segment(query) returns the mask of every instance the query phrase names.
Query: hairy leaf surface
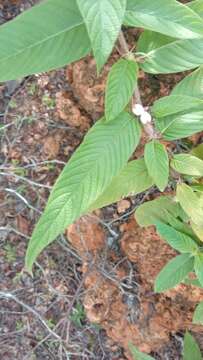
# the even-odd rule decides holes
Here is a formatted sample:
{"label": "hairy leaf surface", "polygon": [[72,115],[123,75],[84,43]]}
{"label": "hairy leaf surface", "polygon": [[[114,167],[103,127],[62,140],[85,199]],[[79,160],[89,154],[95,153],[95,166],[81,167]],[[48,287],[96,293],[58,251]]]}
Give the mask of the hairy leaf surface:
{"label": "hairy leaf surface", "polygon": [[[160,34],[150,31],[144,31],[140,37],[138,42],[138,46],[137,51],[143,55],[143,63],[140,65],[144,71],[151,73],[174,73],[195,68],[203,64],[202,58],[203,46],[203,39],[190,39],[184,40],[178,39]],[[191,96],[190,92],[188,95]]]}
{"label": "hairy leaf surface", "polygon": [[195,256],[194,268],[196,275],[202,286],[203,286],[203,253],[199,253],[199,254]]}
{"label": "hairy leaf surface", "polygon": [[195,1],[190,1],[189,3],[185,4],[196,13],[202,18],[203,18],[203,1],[201,0],[193,0]]}
{"label": "hairy leaf surface", "polygon": [[144,353],[139,351],[133,344],[130,344],[129,347],[130,350],[134,360],[155,360],[154,358]]}
{"label": "hairy leaf surface", "polygon": [[[168,116],[161,118],[156,118],[155,121],[157,129],[162,133],[165,139],[170,140],[174,140],[179,138],[183,138],[194,134],[203,130],[203,107],[202,105],[188,111],[184,111],[174,115]],[[203,69],[200,68],[184,78],[180,83],[176,85],[171,94],[172,97],[187,96],[194,97],[195,99],[199,98],[202,102],[203,94]]]}
{"label": "hairy leaf surface", "polygon": [[115,177],[107,188],[102,194],[91,206],[89,210],[90,211],[106,206],[110,204],[118,201],[122,198],[131,195],[135,195],[144,191],[151,187],[154,183],[152,179],[149,175],[143,158],[138,160],[135,160],[128,163],[123,169],[120,174]]}
{"label": "hairy leaf surface", "polygon": [[140,53],[146,54],[152,51],[160,48],[177,40],[176,38],[164,35],[153,31],[146,30],[140,35],[137,46],[137,51]]}
{"label": "hairy leaf surface", "polygon": [[199,303],[195,310],[193,318],[193,323],[198,324],[199,324],[203,325],[203,301]]}
{"label": "hairy leaf surface", "polygon": [[100,70],[105,63],[111,52],[113,48],[115,42],[118,36],[123,20],[125,14],[126,6],[126,0],[77,0],[78,5],[82,15],[87,28],[88,33],[91,41],[94,54],[97,64],[98,70]]}
{"label": "hairy leaf surface", "polygon": [[[198,238],[195,233],[187,223],[182,220],[179,219],[171,214],[172,213],[167,212],[167,222],[171,227],[177,231],[186,235],[194,239],[198,242],[199,239]],[[180,214],[178,214],[179,218],[181,218]],[[186,220],[187,222],[187,219]]]}
{"label": "hairy leaf surface", "polygon": [[173,169],[182,174],[183,174],[200,177],[203,176],[203,161],[195,156],[188,154],[177,154],[176,156],[175,154],[170,164]]}
{"label": "hairy leaf surface", "polygon": [[26,76],[30,74],[46,71],[63,66],[79,59],[86,55],[90,52],[90,42],[81,16],[75,0],[47,0],[35,6],[22,14],[13,20],[1,26],[0,27],[0,81],[4,81],[18,78]]}
{"label": "hairy leaf surface", "polygon": [[197,253],[198,249],[197,245],[193,239],[187,235],[176,230],[172,227],[160,222],[159,221],[156,225],[157,231],[161,237],[165,239],[171,247],[172,247],[176,250],[182,253]]}
{"label": "hairy leaf surface", "polygon": [[192,271],[194,266],[194,258],[189,254],[182,254],[178,256],[169,261],[167,264],[161,271],[157,277],[155,283],[155,292],[160,292],[158,293],[165,291],[174,287],[180,283],[185,279],[188,274],[188,273]]}
{"label": "hairy leaf surface", "polygon": [[154,140],[149,143],[145,145],[144,157],[145,161],[149,174],[152,178],[157,186],[160,190],[160,191],[164,191],[168,183],[169,171],[169,161],[167,152],[164,146],[159,142]]}
{"label": "hairy leaf surface", "polygon": [[127,9],[124,21],[124,24],[130,26],[140,27],[158,32],[178,38],[186,39],[199,37],[203,35],[202,23],[202,19],[190,8],[174,0],[166,1],[158,0],[154,1],[148,0],[127,0]]}
{"label": "hairy leaf surface", "polygon": [[180,204],[183,209],[194,223],[201,228],[203,227],[203,199],[202,197],[198,197],[191,187],[185,184],[182,184],[177,186],[177,198]]}
{"label": "hairy leaf surface", "polygon": [[187,137],[192,135],[203,130],[203,109],[201,110],[194,110],[193,112],[189,112],[181,113],[161,118],[156,118],[155,120],[155,124],[157,129],[163,136],[165,140],[173,141],[174,140]]}
{"label": "hairy leaf surface", "polygon": [[202,160],[203,160],[203,143],[199,145],[198,146],[192,149],[191,154],[195,156],[196,157],[197,157]]}
{"label": "hairy leaf surface", "polygon": [[190,96],[202,99],[203,95],[203,67],[201,67],[196,70],[190,74],[188,75],[180,82],[175,86],[171,93],[171,95],[177,96],[179,95],[186,96]]}
{"label": "hairy leaf surface", "polygon": [[120,59],[117,63],[114,64],[109,74],[107,81],[106,93],[105,98],[105,112],[106,120],[110,121],[120,114],[121,111],[123,111],[129,102],[133,94],[137,81],[138,67],[135,61],[128,60],[124,59]]}
{"label": "hairy leaf surface", "polygon": [[183,360],[193,360],[191,359],[198,360],[202,360],[202,358],[201,354],[200,349],[194,337],[188,332],[187,331],[184,337],[184,343],[183,356]]}
{"label": "hairy leaf surface", "polygon": [[203,288],[198,279],[193,279],[187,278],[184,280],[184,284],[189,285],[197,286],[198,287]]}
{"label": "hairy leaf surface", "polygon": [[139,206],[135,213],[135,216],[136,220],[140,226],[146,227],[148,226],[155,225],[157,221],[166,222],[167,222],[167,216],[168,212],[172,214],[175,218],[178,216],[180,212],[180,208],[178,204],[179,203],[176,203],[172,197],[168,196],[160,196],[160,197],[154,200],[146,202]]}
{"label": "hairy leaf surface", "polygon": [[183,111],[183,112],[191,109],[197,107],[202,106],[203,109],[203,100],[200,99],[195,97],[182,95],[171,95],[169,96],[163,97],[156,101],[153,105],[151,109],[154,116],[159,118],[178,113]]}
{"label": "hairy leaf surface", "polygon": [[203,242],[203,227],[200,227],[196,225],[196,224],[191,221],[190,223],[192,230],[198,239],[199,240],[202,242]]}
{"label": "hairy leaf surface", "polygon": [[188,40],[177,40],[169,43],[161,47],[151,51],[145,54],[145,60],[141,66],[144,71],[150,73],[156,74],[160,73],[164,74],[175,73],[187,70],[193,69],[203,64],[203,39],[190,39]]}
{"label": "hairy leaf surface", "polygon": [[123,113],[111,123],[106,123],[104,118],[97,122],[85,137],[83,142],[75,152],[57,180],[51,194],[45,211],[35,229],[29,244],[26,257],[26,267],[31,270],[32,265],[39,253],[73,222],[82,214],[87,211],[91,204],[102,194],[105,189],[111,182],[114,176],[117,176],[121,170],[125,165],[139,142],[140,136],[140,128],[138,122],[127,113]]}

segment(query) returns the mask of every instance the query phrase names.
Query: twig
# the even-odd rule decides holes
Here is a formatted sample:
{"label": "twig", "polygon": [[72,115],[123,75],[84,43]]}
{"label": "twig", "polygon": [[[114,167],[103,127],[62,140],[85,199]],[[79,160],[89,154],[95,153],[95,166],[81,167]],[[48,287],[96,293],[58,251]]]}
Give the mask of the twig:
{"label": "twig", "polygon": [[94,214],[87,214],[87,216],[90,216],[88,217],[93,218],[103,226],[107,228],[109,232],[114,238],[118,238],[118,234],[112,229],[110,225],[112,224],[108,223],[107,223]]}
{"label": "twig", "polygon": [[4,118],[3,119],[4,123],[6,123],[7,117],[10,109],[10,105],[14,98],[20,93],[22,89],[24,89],[28,82],[29,82],[30,78],[29,76],[28,78],[24,80],[20,80],[20,81],[17,87],[14,91],[10,98],[5,110],[4,114]]}
{"label": "twig", "polygon": [[154,188],[150,189],[147,192],[143,193],[143,196],[140,202],[139,200],[134,207],[130,210],[122,215],[112,220],[108,223],[108,226],[110,226],[115,223],[118,222],[119,222],[127,218],[129,218],[129,216],[133,214],[138,207],[144,202],[149,195],[151,191]]}
{"label": "twig", "polygon": [[27,207],[36,212],[39,214],[43,213],[42,212],[36,208],[31,205],[23,196],[16,191],[12,189],[6,188],[5,187],[5,191],[10,193],[13,194],[24,202]]}
{"label": "twig", "polygon": [[[121,50],[122,55],[130,58],[136,61],[136,59],[134,55],[129,51],[129,48],[125,38],[122,31],[121,31],[118,38],[119,43],[120,47],[120,52]],[[157,138],[158,136],[152,124],[150,123],[146,123],[148,124],[143,124],[144,130],[150,139]],[[137,104],[139,104],[143,106],[141,98],[141,94],[140,93],[138,85],[135,89],[132,100],[132,107],[133,107]]]}
{"label": "twig", "polygon": [[11,172],[0,172],[0,175],[5,176],[10,176],[16,178],[17,180],[21,180],[26,182],[33,186],[45,188],[49,189],[49,190],[53,188],[50,186],[39,183],[38,183],[27,178],[22,176],[20,176]]}
{"label": "twig", "polygon": [[66,314],[66,315],[68,319],[70,315],[74,306],[74,305],[78,298],[81,290],[82,289],[87,278],[95,265],[94,261],[90,264],[89,264],[88,268],[81,281],[73,297],[69,306]]}
{"label": "twig", "polygon": [[5,231],[9,233],[10,232],[14,232],[14,233],[27,239],[31,239],[30,238],[28,235],[24,234],[17,230],[11,227],[7,226],[1,226],[0,228],[0,232],[3,231]]}
{"label": "twig", "polygon": [[53,292],[55,294],[60,298],[67,298],[71,296],[66,294],[65,294],[61,292],[60,291],[55,289],[50,282],[47,274],[46,273],[46,272],[42,266],[36,261],[35,263],[38,268],[39,268],[43,275],[47,284],[49,290]]}
{"label": "twig", "polygon": [[136,87],[133,95],[134,100],[132,105],[134,105],[134,103],[137,104],[139,104],[143,106],[141,98],[140,92],[138,87]]}
{"label": "twig", "polygon": [[121,51],[124,56],[128,55],[130,51],[129,52],[129,48],[124,36],[123,32],[121,31],[120,30],[118,41],[119,39],[120,49]]}
{"label": "twig", "polygon": [[3,338],[9,339],[7,338],[15,335],[18,335],[25,332],[26,330],[27,332],[27,326],[23,327],[22,329],[10,332],[2,333],[0,333],[0,337]]}
{"label": "twig", "polygon": [[0,131],[3,131],[9,127],[13,126],[15,123],[16,122],[13,122],[9,123],[5,125],[0,127]]}
{"label": "twig", "polygon": [[[61,161],[56,159],[54,160],[47,160],[39,162],[36,162],[36,164],[33,160],[31,164],[29,164],[21,166],[11,166],[13,167],[5,166],[0,166],[0,170],[5,170],[14,171],[19,169],[23,169],[36,168],[45,165],[54,164],[65,165],[67,164],[63,161]],[[1,127],[0,129],[1,131]]]}
{"label": "twig", "polygon": [[82,262],[82,260],[80,256],[73,250],[68,246],[67,245],[68,243],[67,242],[68,238],[67,241],[62,233],[59,238],[58,243],[65,251],[75,257],[75,258],[81,262]]}
{"label": "twig", "polygon": [[51,335],[61,342],[61,337],[51,329],[50,328],[47,324],[46,322],[36,310],[25,303],[19,299],[14,295],[10,293],[6,292],[4,292],[0,291],[0,298],[5,298],[9,300],[9,299],[14,301],[34,315],[41,323]]}

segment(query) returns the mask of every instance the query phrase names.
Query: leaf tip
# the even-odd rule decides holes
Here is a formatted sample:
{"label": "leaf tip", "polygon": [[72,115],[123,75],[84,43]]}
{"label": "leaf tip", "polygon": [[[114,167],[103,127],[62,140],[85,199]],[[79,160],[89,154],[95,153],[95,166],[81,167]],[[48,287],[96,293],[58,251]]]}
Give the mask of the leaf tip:
{"label": "leaf tip", "polygon": [[165,184],[161,186],[159,185],[158,187],[161,192],[164,192],[167,186],[167,183],[165,186]]}
{"label": "leaf tip", "polygon": [[158,285],[156,281],[155,280],[154,288],[154,292],[157,293],[161,293],[162,291],[161,286],[160,288],[159,283]]}
{"label": "leaf tip", "polygon": [[28,246],[25,257],[25,262],[24,271],[30,275],[32,278],[33,276],[33,272],[32,270],[35,259],[34,260],[30,253],[29,244]]}
{"label": "leaf tip", "polygon": [[33,278],[34,277],[32,268],[33,264],[29,264],[26,259],[25,261],[25,265],[23,269],[23,272],[26,273]]}
{"label": "leaf tip", "polygon": [[96,65],[97,77],[99,77],[100,76],[103,69],[104,63],[102,62],[98,62],[98,60],[96,61]]}

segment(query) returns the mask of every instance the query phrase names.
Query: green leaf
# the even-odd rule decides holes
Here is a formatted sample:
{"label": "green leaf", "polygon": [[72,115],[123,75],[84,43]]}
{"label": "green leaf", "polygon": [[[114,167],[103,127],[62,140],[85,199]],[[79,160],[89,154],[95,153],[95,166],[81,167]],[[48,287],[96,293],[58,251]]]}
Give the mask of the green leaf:
{"label": "green leaf", "polygon": [[203,144],[201,144],[196,147],[192,149],[191,154],[202,160],[203,160]]}
{"label": "green leaf", "polygon": [[193,183],[191,186],[191,188],[197,192],[198,192],[202,193],[203,191],[203,184],[199,183]]}
{"label": "green leaf", "polygon": [[175,154],[170,164],[173,169],[179,173],[188,175],[200,177],[203,176],[203,161],[196,157],[189,154],[177,154],[176,156]]}
{"label": "green leaf", "polygon": [[201,0],[195,0],[193,1],[192,1],[186,4],[187,6],[195,12],[202,18],[203,18],[203,1]]}
{"label": "green leaf", "polygon": [[13,20],[0,27],[0,81],[4,81],[18,78],[26,76],[30,74],[46,71],[63,66],[79,59],[86,55],[90,52],[90,42],[81,16],[75,0],[47,0],[35,6]]}
{"label": "green leaf", "polygon": [[198,247],[194,240],[190,237],[178,231],[177,231],[172,227],[160,222],[157,222],[156,226],[158,234],[168,242],[168,244],[176,250],[182,253],[190,253],[195,254],[197,253],[199,248]]}
{"label": "green leaf", "polygon": [[203,288],[198,279],[185,279],[184,282],[184,284],[189,285],[190,287],[190,285],[198,287]]}
{"label": "green leaf", "polygon": [[[140,38],[139,38],[137,51],[143,55],[143,63],[140,65],[145,72],[154,73],[173,73],[195,68],[203,63],[202,57],[203,49],[203,44],[202,39],[184,40],[178,40],[174,37],[170,37],[156,33],[157,32],[144,31]],[[186,95],[193,96],[193,90]],[[174,95],[173,91],[171,95]]]}
{"label": "green leaf", "polygon": [[26,256],[26,268],[31,271],[32,265],[39,253],[59,235],[69,225],[79,218],[102,193],[111,182],[114,176],[117,176],[125,165],[138,144],[140,137],[140,127],[136,119],[127,113],[123,113],[111,123],[106,123],[104,118],[96,123],[91,129],[85,137],[83,142],[75,152],[57,180],[51,194],[45,211],[35,229],[29,244]]}
{"label": "green leaf", "polygon": [[107,84],[105,100],[105,112],[106,120],[109,121],[113,120],[117,116],[123,111],[129,102],[132,96],[137,82],[138,68],[136,61],[121,59],[115,64],[114,64],[110,72],[107,80]]}
{"label": "green leaf", "polygon": [[171,94],[176,96],[179,95],[190,96],[202,99],[203,95],[203,67],[200,67],[200,68],[196,70],[187,76],[180,82],[175,86]]}
{"label": "green leaf", "polygon": [[161,47],[157,49],[151,51],[145,55],[146,61],[140,67],[146,72],[155,74],[160,73],[164,74],[175,73],[187,70],[193,69],[203,64],[203,43],[202,39],[193,39],[189,40],[177,40]]}
{"label": "green leaf", "polygon": [[113,48],[115,42],[118,36],[123,20],[125,14],[126,6],[126,0],[77,0],[77,3],[82,15],[87,28],[88,33],[91,41],[94,54],[97,64],[98,70],[100,70],[107,60]]}
{"label": "green leaf", "polygon": [[165,140],[169,140],[170,141],[178,139],[187,137],[192,135],[203,130],[203,109],[187,113],[182,113],[170,116],[167,116],[163,118],[159,118],[155,119],[155,122],[156,128],[163,136]]}
{"label": "green leaf", "polygon": [[146,168],[145,164],[144,159],[138,159],[140,160],[135,160],[128,163],[123,169],[120,174],[113,178],[112,182],[102,194],[91,206],[89,210],[90,211],[103,207],[118,201],[122,198],[131,195],[135,195],[144,191],[145,191],[153,185],[153,181],[150,177]]}
{"label": "green leaf", "polygon": [[167,220],[167,216],[168,212],[172,214],[173,216],[177,217],[179,214],[180,209],[179,208],[179,204],[175,202],[173,198],[169,196],[162,196],[154,200],[146,202],[139,206],[135,213],[135,216],[136,220],[140,226],[145,227],[153,225],[155,225],[157,221],[166,222]]}
{"label": "green leaf", "polygon": [[191,359],[198,360],[202,360],[202,358],[200,350],[198,345],[196,341],[192,335],[188,332],[186,332],[184,339],[184,345],[183,356],[183,360],[193,360]]}
{"label": "green leaf", "polygon": [[127,0],[127,9],[124,21],[124,25],[139,27],[151,30],[162,33],[166,35],[173,36],[177,38],[181,38],[185,39],[194,38],[202,36],[203,32],[203,25],[202,20],[193,10],[182,4],[177,1],[173,0],[163,2],[163,0],[149,1],[151,0]]}
{"label": "green leaf", "polygon": [[203,301],[199,303],[195,310],[193,318],[193,323],[195,324],[199,324],[203,325]]}
{"label": "green leaf", "polygon": [[180,283],[184,280],[188,273],[192,271],[194,266],[194,258],[189,254],[181,254],[174,258],[170,261],[168,263],[161,271],[157,277],[155,283],[155,292],[159,293],[165,291],[174,287]]}
{"label": "green leaf", "polygon": [[200,227],[195,224],[191,221],[190,224],[193,231],[199,240],[201,240],[202,243],[203,241],[203,227]]}
{"label": "green leaf", "polygon": [[161,98],[155,102],[151,109],[154,116],[159,118],[178,113],[182,111],[190,110],[191,109],[200,106],[203,108],[203,100],[191,96],[179,95],[172,95]]}
{"label": "green leaf", "polygon": [[129,344],[129,348],[130,350],[134,360],[155,360],[154,358],[144,353],[139,351],[133,344]]}
{"label": "green leaf", "polygon": [[[164,139],[169,140],[174,140],[192,135],[198,132],[203,130],[203,106],[196,107],[192,110],[179,113],[174,115],[166,116],[162,118],[155,118],[155,123],[157,130],[163,134]],[[188,96],[197,98],[202,99],[203,95],[203,73],[202,69],[199,69],[190,75],[184,78],[173,90],[171,96]]]}
{"label": "green leaf", "polygon": [[145,161],[149,174],[152,178],[157,186],[160,190],[160,191],[164,191],[168,183],[169,171],[169,163],[168,154],[165,148],[162,144],[157,141],[154,140],[149,143],[145,145],[144,157]]}
{"label": "green leaf", "polygon": [[194,268],[196,275],[202,286],[203,286],[203,253],[199,253],[199,254],[195,256]]}
{"label": "green leaf", "polygon": [[[140,65],[145,72],[154,73],[173,73],[185,70],[194,68],[202,64],[202,54],[203,44],[202,39],[184,40],[178,40],[174,37],[165,36],[156,32],[150,31],[144,31],[141,35],[138,42],[137,51],[143,55],[143,64]],[[185,95],[194,96],[194,90],[191,88],[191,92],[185,93]],[[173,91],[170,95],[175,95]],[[181,95],[180,93],[177,95]]]}
{"label": "green leaf", "polygon": [[[191,228],[187,223],[183,222],[176,217],[172,215],[172,214],[167,211],[166,217],[167,215],[167,221],[170,226],[179,232],[180,232],[191,237],[197,241],[198,243],[198,239],[197,237]],[[179,213],[178,216],[179,217],[181,217]],[[180,209],[182,209],[181,207]]]}
{"label": "green leaf", "polygon": [[203,211],[202,200],[196,194],[189,186],[185,184],[182,184],[177,186],[177,198],[181,206],[186,213],[194,223],[200,227],[203,227]]}
{"label": "green leaf", "polygon": [[163,46],[173,42],[177,40],[175,38],[160,34],[156,32],[146,30],[140,35],[137,46],[137,51],[140,53],[147,53],[151,51],[155,50]]}

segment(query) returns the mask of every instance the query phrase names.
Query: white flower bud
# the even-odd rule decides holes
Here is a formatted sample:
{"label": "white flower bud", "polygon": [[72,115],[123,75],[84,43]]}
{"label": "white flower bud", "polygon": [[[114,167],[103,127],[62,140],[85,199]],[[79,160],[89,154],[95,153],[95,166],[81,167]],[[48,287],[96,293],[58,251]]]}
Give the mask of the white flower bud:
{"label": "white flower bud", "polygon": [[141,114],[140,121],[144,124],[146,124],[151,122],[152,120],[152,118],[149,112],[145,111]]}
{"label": "white flower bud", "polygon": [[132,110],[135,115],[137,116],[141,116],[145,111],[144,107],[143,106],[139,104],[136,104],[134,105]]}

